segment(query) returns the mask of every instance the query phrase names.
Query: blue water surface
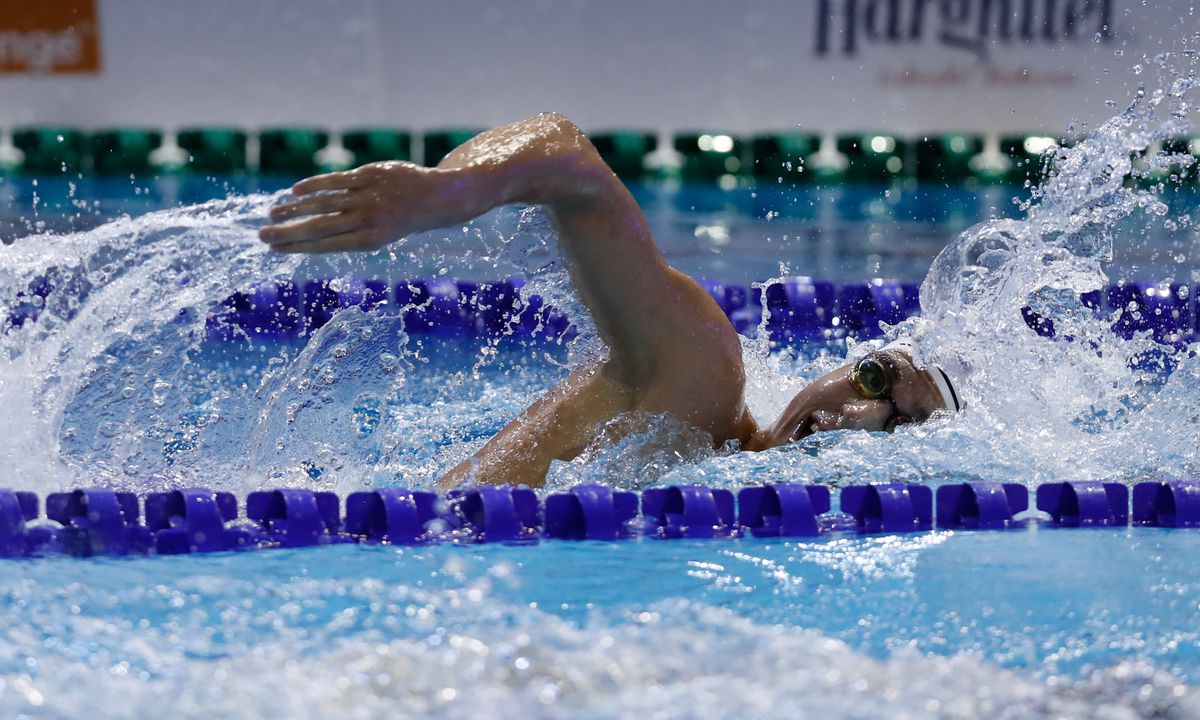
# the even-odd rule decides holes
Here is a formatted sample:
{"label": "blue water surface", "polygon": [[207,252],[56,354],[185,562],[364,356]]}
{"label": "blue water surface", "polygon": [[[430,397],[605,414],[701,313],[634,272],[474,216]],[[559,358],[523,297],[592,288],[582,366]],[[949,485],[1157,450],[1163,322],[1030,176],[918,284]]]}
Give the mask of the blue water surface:
{"label": "blue water surface", "polygon": [[[16,678],[40,689],[46,707],[68,709],[85,696],[99,700],[98,716],[123,716],[110,692],[112,675],[141,678],[149,697],[200,680],[220,689],[226,663],[248,663],[267,680],[275,670],[258,655],[265,647],[324,671],[312,684],[337,683],[344,656],[403,641],[427,654],[424,661],[448,662],[437,649],[468,637],[494,649],[482,662],[520,667],[521,651],[503,648],[523,641],[549,665],[603,650],[603,643],[631,643],[630,683],[637,684],[636,663],[654,664],[681,648],[638,646],[637,635],[650,626],[697,645],[693,651],[718,653],[737,648],[713,669],[683,656],[681,673],[721,678],[735,689],[747,680],[739,668],[764,648],[758,636],[818,631],[807,638],[810,656],[796,655],[771,681],[782,684],[824,668],[822,644],[837,640],[860,656],[850,667],[868,662],[896,663],[909,652],[936,657],[976,657],[983,667],[966,670],[972,691],[992,691],[1001,708],[1011,702],[1009,680],[987,666],[1015,669],[1048,702],[1056,687],[1082,683],[1092,673],[1137,656],[1190,685],[1200,672],[1199,534],[1155,529],[938,533],[880,537],[843,536],[810,541],[635,541],[615,543],[547,541],[531,546],[430,547],[410,548],[350,546],[167,558],[13,561],[0,565],[4,650],[0,657],[0,673],[11,686],[1,697],[8,709],[37,709],[11,690]],[[592,707],[594,717],[618,716],[629,707],[605,706],[598,677],[578,678],[574,696],[550,716],[569,716],[571,706]],[[433,695],[473,680],[450,676],[409,690]],[[561,629],[544,630],[557,621],[594,647],[562,649]],[[81,687],[63,685],[55,674],[82,666],[90,677]],[[499,711],[450,704],[443,708],[448,716]],[[699,616],[718,610],[721,623]],[[200,708],[187,708],[182,715],[201,716]],[[903,662],[889,671],[904,676]]]}

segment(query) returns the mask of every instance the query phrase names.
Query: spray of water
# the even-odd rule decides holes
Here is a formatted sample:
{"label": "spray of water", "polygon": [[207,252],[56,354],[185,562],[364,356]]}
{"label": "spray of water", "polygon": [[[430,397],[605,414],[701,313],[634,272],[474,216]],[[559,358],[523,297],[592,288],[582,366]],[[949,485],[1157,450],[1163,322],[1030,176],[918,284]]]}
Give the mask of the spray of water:
{"label": "spray of water", "polygon": [[[245,491],[264,486],[296,485],[350,491],[373,483],[427,482],[451,463],[467,455],[564,371],[561,347],[543,346],[515,359],[504,359],[499,340],[453,348],[429,338],[410,343],[397,312],[367,313],[349,307],[297,344],[269,345],[248,336],[229,342],[206,341],[206,319],[233,290],[313,277],[383,275],[380,264],[399,269],[392,276],[444,275],[466,246],[486,278],[518,272],[529,278],[526,296],[536,293],[576,318],[585,318],[558,263],[552,236],[539,212],[502,213],[464,230],[470,237],[424,236],[374,257],[304,258],[269,254],[255,236],[269,209],[282,195],[242,197],[123,219],[83,233],[26,237],[0,254],[0,318],[36,310],[36,321],[4,326],[0,342],[0,458],[12,472],[10,484],[42,492],[82,485],[148,490],[194,484]],[[586,338],[575,347],[593,356],[602,350],[584,322],[578,322]]]}
{"label": "spray of water", "polygon": [[161,448],[217,418],[234,390],[209,383],[197,360],[207,308],[232,285],[247,286],[261,278],[283,278],[291,273],[295,260],[267,261],[259,250],[243,240],[261,219],[269,198],[239,198],[118,221],[81,234],[29,238],[6,249],[0,262],[0,287],[7,289],[0,313],[6,319],[19,299],[15,292],[43,284],[53,289],[43,297],[27,291],[40,305],[37,322],[6,330],[0,338],[0,407],[6,409],[0,422],[0,458],[15,474],[16,484],[41,489],[85,482],[122,485],[145,477],[156,468],[146,461],[147,448],[156,442]]}
{"label": "spray of water", "polygon": [[[730,458],[726,474],[741,482],[763,474],[801,477],[837,483],[887,477],[906,480],[970,477],[1032,483],[1053,480],[1111,479],[1131,481],[1152,476],[1194,473],[1200,465],[1200,422],[1195,411],[1200,364],[1194,348],[1161,346],[1146,332],[1127,339],[1112,331],[1113,319],[1082,302],[1081,295],[1105,287],[1118,231],[1142,222],[1141,233],[1164,223],[1173,230],[1190,227],[1190,216],[1169,217],[1169,207],[1155,192],[1137,187],[1148,178],[1187,168],[1192,159],[1161,151],[1160,142],[1185,134],[1196,83],[1196,53],[1185,51],[1154,58],[1160,81],[1156,90],[1141,83],[1126,110],[1096,128],[1076,146],[1056,151],[1051,178],[1021,203],[1023,218],[991,220],[966,231],[936,257],[921,288],[923,316],[891,330],[891,336],[918,336],[916,360],[955,369],[963,378],[968,409],[958,417],[945,418],[883,438],[848,432],[816,437],[788,451],[786,467],[763,468],[756,459]],[[756,357],[750,401],[772,418],[781,402],[776,386],[790,371],[807,380],[837,364],[827,359],[794,368],[779,359]],[[1054,321],[1055,340],[1033,333],[1021,314],[1024,307]],[[1195,237],[1187,254],[1195,258]]]}

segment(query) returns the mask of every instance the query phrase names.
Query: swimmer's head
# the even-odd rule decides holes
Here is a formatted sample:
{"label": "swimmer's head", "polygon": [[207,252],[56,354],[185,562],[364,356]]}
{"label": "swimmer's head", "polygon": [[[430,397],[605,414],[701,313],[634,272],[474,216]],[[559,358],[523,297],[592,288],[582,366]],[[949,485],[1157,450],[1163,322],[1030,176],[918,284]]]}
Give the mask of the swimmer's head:
{"label": "swimmer's head", "polygon": [[754,434],[747,444],[747,449],[760,450],[785,444],[822,431],[837,429],[859,429],[890,432],[900,425],[921,422],[940,410],[958,411],[962,409],[961,399],[951,377],[939,367],[916,368],[912,359],[912,346],[904,342],[897,342],[822,376],[799,392],[774,424]]}

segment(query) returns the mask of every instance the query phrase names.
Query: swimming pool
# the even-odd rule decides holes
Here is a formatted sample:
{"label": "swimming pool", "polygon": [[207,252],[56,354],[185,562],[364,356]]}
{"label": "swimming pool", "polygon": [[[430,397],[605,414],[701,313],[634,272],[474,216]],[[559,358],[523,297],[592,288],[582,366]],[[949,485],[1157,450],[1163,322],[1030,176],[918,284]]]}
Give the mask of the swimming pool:
{"label": "swimming pool", "polygon": [[[835,535],[810,540],[546,541],[527,546],[348,546],[175,557],[17,560],[0,563],[0,707],[14,715],[125,717],[169,710],[179,716],[622,717],[632,715],[699,717],[1200,717],[1200,578],[1198,533],[1147,528],[1061,530],[1039,527],[1029,531]],[[223,183],[88,186],[44,183],[7,187],[17,219],[78,232],[24,239],[4,249],[3,287],[23,288],[44,276],[55,284],[36,320],[4,335],[0,451],[14,486],[44,493],[76,484],[146,491],[199,485],[238,492],[282,485],[339,491],[427,483],[451,462],[468,454],[573,364],[600,352],[554,260],[553,240],[537,212],[507,211],[366,259],[267,257],[253,235],[277,195]],[[1167,191],[1162,208],[1140,196],[1084,183],[1087,167],[1027,216],[1001,190],[809,189],[798,192],[648,187],[636,190],[670,261],[693,275],[742,284],[804,272],[841,283],[882,276],[919,282],[938,250],[994,211],[1008,217],[968,234],[976,284],[934,284],[927,306],[961,347],[989,353],[992,364],[978,371],[969,423],[941,420],[888,436],[834,431],[767,454],[723,452],[667,418],[632,423],[623,439],[590,447],[583,460],[552,467],[552,490],[592,480],[627,489],[682,482],[731,487],[792,479],[839,487],[869,480],[918,481],[935,485],[975,478],[1028,483],[1083,479],[1134,481],[1196,472],[1195,380],[1200,371],[1193,344],[1173,353],[1170,379],[1128,361],[1155,344],[1149,336],[1118,337],[1075,293],[1103,275],[1195,283],[1196,233],[1181,217],[1196,205],[1195,193]],[[343,310],[321,329],[291,342],[216,341],[205,334],[206,319],[234,289],[314,277],[453,277],[488,280],[516,274],[579,324],[574,344],[442,337],[405,331],[396,313]],[[746,341],[750,402],[757,415],[771,416],[799,385],[840,361],[844,342],[770,354],[765,337]],[[1143,139],[1127,126],[1113,129],[1095,162],[1111,162]],[[1016,311],[1030,302],[1059,323],[1055,340],[1037,336]],[[1072,226],[1088,208],[1106,211]]]}

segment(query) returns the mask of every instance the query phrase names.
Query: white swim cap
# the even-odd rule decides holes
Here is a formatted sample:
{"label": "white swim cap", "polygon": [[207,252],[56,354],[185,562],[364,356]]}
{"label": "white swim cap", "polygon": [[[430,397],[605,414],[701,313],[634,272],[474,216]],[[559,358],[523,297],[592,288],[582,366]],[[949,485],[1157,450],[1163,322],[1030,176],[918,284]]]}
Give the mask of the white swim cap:
{"label": "white swim cap", "polygon": [[[932,364],[922,368],[932,379],[941,396],[944,406],[957,412],[962,410],[965,405],[956,389],[956,383],[942,366]],[[910,358],[914,358],[915,341],[911,338],[904,338],[893,341],[885,346],[881,350],[894,350],[906,353]]]}

